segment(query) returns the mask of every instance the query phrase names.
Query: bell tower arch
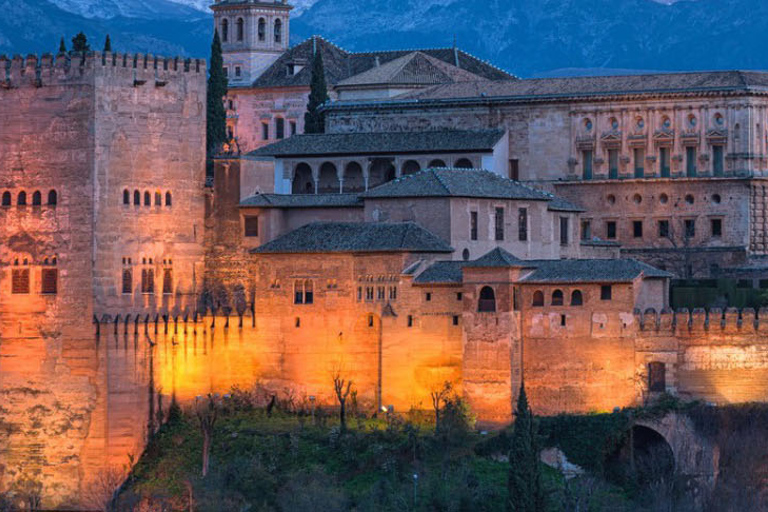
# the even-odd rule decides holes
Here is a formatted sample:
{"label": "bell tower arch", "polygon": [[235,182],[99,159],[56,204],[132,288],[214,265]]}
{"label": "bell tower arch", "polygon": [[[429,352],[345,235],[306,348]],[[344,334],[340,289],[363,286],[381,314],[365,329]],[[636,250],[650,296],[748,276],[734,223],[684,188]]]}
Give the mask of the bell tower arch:
{"label": "bell tower arch", "polygon": [[248,87],[288,49],[290,33],[290,11],[294,8],[284,0],[216,0],[211,7],[214,13],[214,26],[218,30],[222,45],[224,65],[228,76],[230,87]]}

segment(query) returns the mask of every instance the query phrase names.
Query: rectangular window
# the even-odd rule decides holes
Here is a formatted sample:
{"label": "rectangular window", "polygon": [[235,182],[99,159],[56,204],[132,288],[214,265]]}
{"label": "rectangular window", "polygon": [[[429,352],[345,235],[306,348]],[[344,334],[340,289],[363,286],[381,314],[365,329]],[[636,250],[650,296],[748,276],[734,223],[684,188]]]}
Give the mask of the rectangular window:
{"label": "rectangular window", "polygon": [[509,178],[512,180],[519,181],[519,159],[509,159]]}
{"label": "rectangular window", "polygon": [[648,364],[648,387],[650,392],[666,392],[666,368],[665,363],[657,362],[653,362]]}
{"label": "rectangular window", "polygon": [[581,241],[589,241],[592,239],[591,228],[591,221],[587,220],[581,221]]}
{"label": "rectangular window", "polygon": [[27,267],[23,269],[14,269],[12,272],[12,294],[30,294],[30,271]]}
{"label": "rectangular window", "polygon": [[173,284],[172,269],[163,269],[163,295],[171,295],[173,292]]}
{"label": "rectangular window", "polygon": [[283,118],[277,118],[276,121],[276,137],[279,141],[283,139],[285,135],[285,131],[284,120]]}
{"label": "rectangular window", "polygon": [[661,177],[671,177],[671,169],[670,162],[671,164],[670,153],[670,149],[667,147],[661,147],[659,151],[659,155],[660,173]]}
{"label": "rectangular window", "polygon": [[569,243],[569,219],[566,217],[560,217],[560,242],[561,246],[567,246]]}
{"label": "rectangular window", "polygon": [[463,299],[463,294],[462,292],[458,292],[457,291],[456,296],[457,301],[462,301]]}
{"label": "rectangular window", "polygon": [[641,221],[633,221],[633,234],[634,238],[642,238],[643,236],[643,222]]}
{"label": "rectangular window", "polygon": [[585,150],[582,152],[583,170],[583,180],[591,180],[593,177],[593,150]]}
{"label": "rectangular window", "polygon": [[366,287],[366,301],[371,302],[374,300],[374,288],[372,287]]}
{"label": "rectangular window", "polygon": [[685,234],[686,238],[691,238],[695,237],[695,220],[691,219],[687,219],[689,220],[685,220]]}
{"label": "rectangular window", "polygon": [[617,231],[617,226],[615,221],[608,221],[606,224],[606,238],[610,240],[612,240],[616,239]]}
{"label": "rectangular window", "polygon": [[409,315],[408,314],[407,321],[407,325],[409,328],[413,327],[413,316]]}
{"label": "rectangular window", "polygon": [[313,286],[314,288],[313,281],[305,281],[304,298],[305,304],[313,304],[314,301]]}
{"label": "rectangular window", "polygon": [[290,134],[292,135],[296,135],[297,131],[297,124],[295,121],[291,121],[290,124]]}
{"label": "rectangular window", "polygon": [[425,295],[426,302],[427,301],[431,301],[432,299],[432,294],[431,292],[427,292]]}
{"label": "rectangular window", "polygon": [[608,150],[609,172],[609,179],[618,179],[619,175],[619,150],[615,149]]}
{"label": "rectangular window", "polygon": [[358,287],[357,290],[357,301],[360,302],[362,301],[362,287]]}
{"label": "rectangular window", "polygon": [[392,286],[390,287],[389,288],[389,300],[393,301],[397,300],[397,288],[396,286]]}
{"label": "rectangular window", "polygon": [[303,283],[300,281],[296,281],[294,287],[294,304],[304,304],[304,294]]}
{"label": "rectangular window", "polygon": [[47,268],[42,270],[42,294],[49,295],[56,295],[58,290],[58,270],[56,269]]}
{"label": "rectangular window", "polygon": [[244,219],[245,237],[259,237],[259,216],[246,216]]}
{"label": "rectangular window", "polygon": [[132,294],[133,290],[132,279],[132,269],[128,268],[124,268],[122,274],[122,294]]}
{"label": "rectangular window", "polygon": [[660,220],[658,223],[658,238],[668,238],[670,235],[670,225],[668,220]]}
{"label": "rectangular window", "polygon": [[504,241],[504,208],[497,207],[495,210],[495,241]]}
{"label": "rectangular window", "polygon": [[142,294],[154,294],[154,269],[142,269]]}
{"label": "rectangular window", "polygon": [[470,213],[470,237],[472,241],[478,241],[478,214],[475,210]]}
{"label": "rectangular window", "polygon": [[519,208],[518,213],[518,237],[519,241],[527,241],[528,237],[528,215],[527,208]]}
{"label": "rectangular window", "polygon": [[713,161],[713,172],[714,176],[724,176],[724,147],[721,145],[717,145],[712,147]]}
{"label": "rectangular window", "polygon": [[634,149],[635,171],[635,178],[644,178],[644,170],[645,150],[641,148]]}
{"label": "rectangular window", "polygon": [[711,222],[711,236],[714,237],[721,237],[722,235],[722,219],[712,219]]}
{"label": "rectangular window", "polygon": [[262,140],[269,140],[269,124],[267,123],[262,123]]}
{"label": "rectangular window", "polygon": [[235,67],[235,75],[236,77],[240,77],[241,75],[241,68],[239,67]]}
{"label": "rectangular window", "polygon": [[454,326],[458,326],[459,324],[459,316],[453,316],[453,324]]}
{"label": "rectangular window", "polygon": [[224,76],[227,77],[229,76],[229,68],[227,67],[223,67]]}
{"label": "rectangular window", "polygon": [[612,286],[610,285],[605,285],[601,286],[601,300],[605,301],[609,301],[612,300]]}
{"label": "rectangular window", "polygon": [[686,148],[686,173],[687,177],[694,177],[697,175],[696,158],[696,147],[690,146]]}
{"label": "rectangular window", "polygon": [[377,301],[381,301],[385,300],[386,296],[386,292],[385,287],[381,286],[377,288]]}

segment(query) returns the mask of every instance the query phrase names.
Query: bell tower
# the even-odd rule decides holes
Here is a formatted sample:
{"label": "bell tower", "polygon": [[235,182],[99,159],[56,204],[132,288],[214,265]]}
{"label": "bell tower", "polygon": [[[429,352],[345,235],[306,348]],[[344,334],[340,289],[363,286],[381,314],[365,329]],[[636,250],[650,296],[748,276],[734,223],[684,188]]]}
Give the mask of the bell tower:
{"label": "bell tower", "polygon": [[248,87],[272,64],[288,49],[290,32],[290,11],[294,8],[285,0],[216,0],[211,7],[214,13],[214,22],[222,43],[224,65],[227,73],[230,87]]}

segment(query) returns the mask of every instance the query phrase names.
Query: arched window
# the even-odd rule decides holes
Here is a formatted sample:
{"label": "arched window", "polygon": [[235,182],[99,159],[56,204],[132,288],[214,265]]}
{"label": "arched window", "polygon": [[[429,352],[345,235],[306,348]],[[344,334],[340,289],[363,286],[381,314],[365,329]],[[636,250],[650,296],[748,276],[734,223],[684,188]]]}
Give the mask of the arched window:
{"label": "arched window", "polygon": [[130,193],[128,189],[125,189],[123,193],[123,204],[125,205],[129,205],[130,203]]}
{"label": "arched window", "polygon": [[311,167],[307,164],[302,162],[297,165],[294,174],[294,178],[292,184],[292,194],[311,194],[315,192],[315,183]]}
{"label": "arched window", "polygon": [[11,206],[11,193],[7,191],[3,193],[2,198],[2,206]]}
{"label": "arched window", "polygon": [[40,191],[35,191],[32,196],[32,205],[35,206],[41,206],[42,202],[42,196]]}
{"label": "arched window", "polygon": [[472,162],[468,159],[466,158],[462,158],[455,162],[454,168],[459,168],[470,169],[474,167],[473,166]]}
{"label": "arched window", "polygon": [[365,190],[365,184],[362,167],[356,162],[350,162],[346,167],[344,174],[343,190],[345,193],[352,192],[360,192]]}
{"label": "arched window", "polygon": [[420,165],[417,161],[413,160],[407,160],[403,165],[401,172],[403,176],[417,173],[421,170]]}
{"label": "arched window", "polygon": [[155,206],[162,206],[162,195],[158,190],[155,194]]}
{"label": "arched window", "polygon": [[244,37],[244,22],[243,18],[238,18],[237,22],[236,23],[237,37],[237,41],[243,41]]}
{"label": "arched window", "polygon": [[495,312],[496,310],[495,291],[490,287],[486,286],[481,289],[478,304],[478,312]]}
{"label": "arched window", "polygon": [[27,202],[27,197],[26,192],[23,191],[18,194],[17,203],[18,206],[26,206]]}
{"label": "arched window", "polygon": [[429,166],[431,168],[446,168],[446,164],[443,160],[437,159],[430,161]]}
{"label": "arched window", "polygon": [[134,205],[136,206],[140,206],[141,202],[141,198],[140,193],[138,190],[135,190],[134,193]]}
{"label": "arched window", "polygon": [[299,280],[296,280],[294,286],[294,304],[304,304],[304,290],[303,281]]}
{"label": "arched window", "polygon": [[227,42],[228,40],[228,21],[229,20],[226,19],[222,20],[221,29],[221,38],[223,42]]}
{"label": "arched window", "polygon": [[264,18],[260,18],[258,22],[258,40],[263,42],[264,40],[265,42],[266,34],[266,22]]}
{"label": "arched window", "polygon": [[581,291],[579,290],[575,290],[572,292],[571,301],[571,306],[582,306],[583,304],[583,296]]}
{"label": "arched window", "polygon": [[564,295],[562,291],[560,290],[555,290],[552,295],[552,299],[551,304],[553,306],[563,306],[564,302]]}
{"label": "arched window", "polygon": [[536,291],[535,291],[533,295],[532,306],[535,307],[543,307],[544,305],[544,295],[542,291],[538,290]]}
{"label": "arched window", "polygon": [[172,195],[170,191],[167,191],[165,195],[165,205],[168,207],[172,206]]}
{"label": "arched window", "polygon": [[144,206],[151,206],[151,195],[149,191],[145,191],[144,196]]}
{"label": "arched window", "polygon": [[274,39],[276,43],[280,43],[282,40],[282,23],[280,19],[276,19],[274,25]]}

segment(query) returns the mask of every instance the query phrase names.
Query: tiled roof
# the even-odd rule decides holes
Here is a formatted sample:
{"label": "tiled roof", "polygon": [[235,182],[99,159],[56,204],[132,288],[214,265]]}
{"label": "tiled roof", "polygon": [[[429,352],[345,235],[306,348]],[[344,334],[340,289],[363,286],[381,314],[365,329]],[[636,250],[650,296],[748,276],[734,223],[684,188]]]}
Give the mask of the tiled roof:
{"label": "tiled roof", "polygon": [[[711,72],[670,73],[618,76],[606,76],[530,79],[500,82],[496,81],[484,81],[441,84],[400,96],[388,102],[379,102],[383,105],[404,101],[414,105],[420,102],[456,100],[468,101],[473,100],[488,101],[489,99],[519,101],[530,101],[601,96],[642,95],[685,93],[689,94],[715,92],[768,92],[768,73],[755,71],[715,71]],[[329,108],[344,108],[345,102],[337,102]]]}
{"label": "tiled roof", "polygon": [[504,135],[504,130],[442,130],[440,131],[414,132],[359,133],[304,134],[291,137],[251,152],[248,156],[265,156],[286,157],[290,156],[390,154],[453,152],[490,152]]}
{"label": "tiled roof", "polygon": [[353,207],[363,207],[362,199],[356,194],[296,194],[292,195],[282,194],[257,194],[243,200],[240,204],[241,207],[284,208],[330,208]]}
{"label": "tiled roof", "polygon": [[[289,49],[253,83],[253,87],[261,88],[274,87],[308,87],[311,79],[311,61],[315,50],[322,52],[326,81],[330,87],[346,79],[372,69],[378,64],[382,65],[417,51],[455,67],[457,55],[460,69],[475,75],[482,80],[513,80],[515,77],[458,49],[455,53],[453,48],[435,49],[420,49],[396,51],[384,51],[361,53],[348,52],[316,35]],[[298,61],[304,64],[304,69],[290,76],[287,72],[288,65]]]}
{"label": "tiled roof", "polygon": [[516,181],[504,178],[486,170],[437,168],[429,169],[388,182],[363,194],[364,198],[432,197],[460,197],[552,201],[551,195],[526,186]]}
{"label": "tiled roof", "polygon": [[519,267],[531,267],[530,262],[527,262],[516,257],[504,249],[499,247],[497,247],[485,255],[471,262],[467,262],[466,267],[471,268],[496,268]]}
{"label": "tiled roof", "polygon": [[463,279],[463,269],[467,262],[459,261],[438,261],[429,266],[414,279],[414,283],[421,284],[444,284],[461,283]]}
{"label": "tiled roof", "polygon": [[521,280],[525,283],[601,283],[630,282],[641,276],[649,278],[672,278],[671,274],[636,260],[628,259],[608,259],[604,260],[541,260],[529,262],[537,269]]}
{"label": "tiled roof", "polygon": [[552,211],[571,212],[586,212],[586,209],[571,202],[561,198],[553,195],[551,201],[548,206],[548,210]]}
{"label": "tiled roof", "polygon": [[393,60],[385,64],[377,66],[341,81],[337,84],[337,88],[373,85],[432,85],[448,83],[475,81],[483,78],[461,69],[419,51],[415,51]]}
{"label": "tiled roof", "polygon": [[454,250],[438,237],[415,223],[361,223],[317,222],[301,227],[251,251],[255,253],[348,253],[405,252],[428,253],[449,253]]}

